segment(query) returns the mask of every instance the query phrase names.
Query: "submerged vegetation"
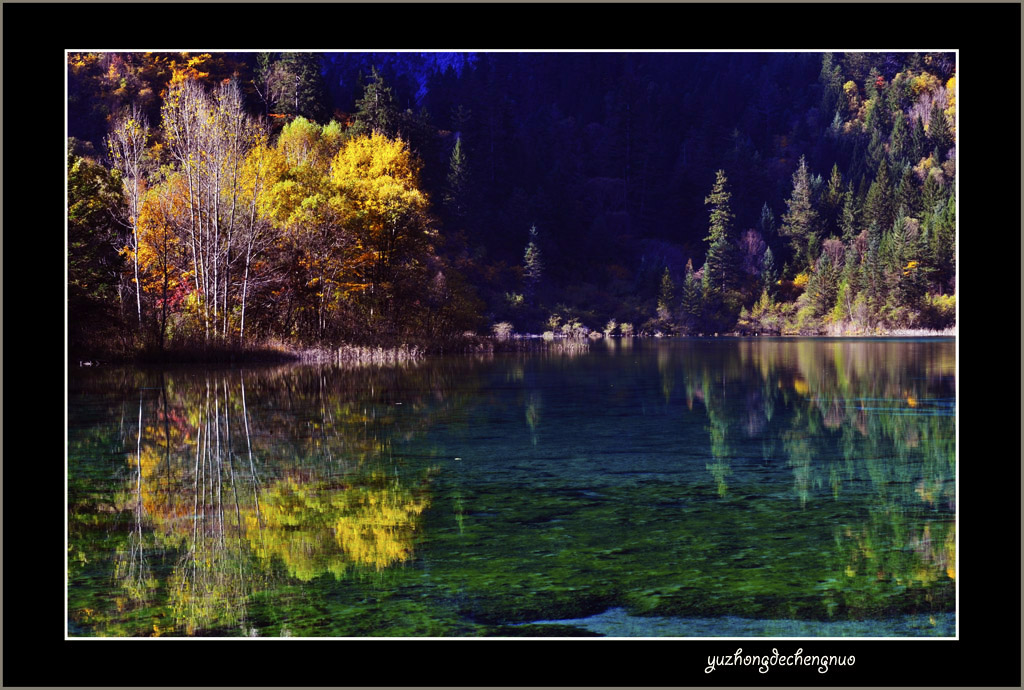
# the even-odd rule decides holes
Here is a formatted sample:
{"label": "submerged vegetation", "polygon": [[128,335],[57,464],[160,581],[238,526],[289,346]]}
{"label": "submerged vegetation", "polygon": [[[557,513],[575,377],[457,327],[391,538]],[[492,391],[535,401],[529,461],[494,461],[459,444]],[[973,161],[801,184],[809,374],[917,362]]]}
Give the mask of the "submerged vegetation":
{"label": "submerged vegetation", "polygon": [[866,335],[916,329],[945,331],[956,327],[956,194],[957,78],[954,57],[946,53],[600,54],[68,53],[68,342],[73,358],[244,358],[354,347],[436,352],[499,348],[516,332],[582,338],[728,333]]}
{"label": "submerged vegetation", "polygon": [[435,359],[412,366],[347,368],[322,364],[214,371],[81,370],[72,377],[69,413],[69,614],[71,635],[363,636],[588,635],[579,620],[620,609],[631,617],[703,621],[693,634],[720,634],[733,617],[764,622],[764,633],[814,621],[828,623],[810,634],[827,634],[845,622],[854,634],[948,635],[957,578],[954,401],[955,350],[952,342],[786,340],[650,341],[603,339],[582,356],[570,347],[520,354]]}

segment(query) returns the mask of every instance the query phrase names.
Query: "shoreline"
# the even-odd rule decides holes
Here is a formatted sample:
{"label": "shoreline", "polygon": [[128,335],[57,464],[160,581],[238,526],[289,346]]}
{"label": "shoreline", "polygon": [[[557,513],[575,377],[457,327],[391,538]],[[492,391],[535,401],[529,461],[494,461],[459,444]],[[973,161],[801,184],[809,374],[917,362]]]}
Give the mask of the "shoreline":
{"label": "shoreline", "polygon": [[224,346],[190,347],[133,353],[112,353],[94,352],[88,355],[68,355],[69,366],[85,368],[107,365],[273,364],[333,364],[358,366],[369,365],[387,366],[408,364],[441,356],[515,353],[537,351],[583,351],[599,341],[702,340],[750,340],[757,339],[778,340],[805,339],[828,340],[860,340],[894,338],[957,338],[956,328],[938,331],[919,329],[895,329],[872,333],[826,334],[770,334],[735,332],[719,334],[675,335],[594,336],[581,338],[560,336],[552,338],[537,334],[516,334],[501,338],[493,336],[476,336],[429,345],[403,343],[396,346],[343,344],[335,346],[304,347],[272,343],[238,349]]}

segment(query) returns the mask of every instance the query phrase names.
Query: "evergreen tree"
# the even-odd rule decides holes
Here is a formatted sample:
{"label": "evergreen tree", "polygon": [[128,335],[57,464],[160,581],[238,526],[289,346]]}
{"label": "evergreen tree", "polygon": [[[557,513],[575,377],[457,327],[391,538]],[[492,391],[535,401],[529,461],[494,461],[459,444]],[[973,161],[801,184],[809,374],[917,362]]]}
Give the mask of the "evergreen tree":
{"label": "evergreen tree", "polygon": [[946,194],[937,174],[929,174],[924,182],[921,198],[921,206],[922,212],[925,217],[935,212],[938,205],[944,203],[946,198]]}
{"label": "evergreen tree", "polygon": [[857,250],[852,242],[847,245],[842,273],[841,282],[847,286],[852,296],[861,291],[863,287],[861,279],[861,265]]}
{"label": "evergreen tree", "polygon": [[687,261],[681,301],[681,310],[685,326],[692,332],[700,326],[702,310],[702,290],[700,282],[696,278],[691,259]]}
{"label": "evergreen tree", "polygon": [[886,270],[895,284],[898,274],[909,259],[909,245],[907,233],[907,217],[900,212],[888,233],[883,236],[882,249],[881,253]]}
{"label": "evergreen tree", "polygon": [[723,303],[723,289],[712,280],[709,263],[707,259],[702,269],[701,290],[701,310],[700,329],[715,332],[722,317]]}
{"label": "evergreen tree", "polygon": [[672,279],[668,266],[664,270],[661,280],[657,305],[657,312],[659,320],[671,325],[672,317],[676,304],[675,285]]}
{"label": "evergreen tree", "polygon": [[894,166],[906,164],[911,143],[905,116],[901,109],[895,115],[892,131],[890,135],[889,153],[890,159]]}
{"label": "evergreen tree", "polygon": [[915,164],[925,157],[927,149],[927,137],[923,122],[921,117],[916,117],[911,135],[910,152],[910,160]]}
{"label": "evergreen tree", "polygon": [[532,306],[537,287],[541,280],[543,271],[543,265],[541,259],[541,253],[537,243],[538,231],[534,224],[529,230],[530,238],[524,253],[524,262],[523,269],[525,296]]}
{"label": "evergreen tree", "polygon": [[940,155],[935,159],[937,164],[942,161],[951,147],[953,142],[952,134],[940,100],[936,100],[933,104],[930,116],[928,131],[928,138],[933,147],[937,149]]}
{"label": "evergreen tree", "polygon": [[861,285],[872,312],[876,312],[885,303],[885,290],[880,252],[881,246],[881,236],[876,224],[872,223],[868,230],[868,245],[862,265]]}
{"label": "evergreen tree", "polygon": [[774,261],[774,257],[770,247],[768,247],[762,259],[761,272],[761,281],[762,291],[767,293],[771,298],[775,294],[778,277]]}
{"label": "evergreen tree", "polygon": [[269,115],[272,106],[275,102],[275,92],[279,86],[275,82],[275,74],[273,53],[267,52],[261,52],[256,54],[256,64],[253,71],[253,85],[257,94],[264,105],[264,115]]}
{"label": "evergreen tree", "polygon": [[902,208],[907,215],[916,218],[920,218],[920,194],[916,177],[910,165],[904,167],[900,182],[896,194],[896,204],[897,208]]}
{"label": "evergreen tree", "polygon": [[464,222],[467,213],[468,191],[468,167],[463,149],[461,137],[457,137],[449,161],[449,169],[444,196],[444,202],[446,209],[452,218],[460,223]]}
{"label": "evergreen tree", "polygon": [[822,58],[822,67],[819,76],[819,80],[823,87],[821,112],[826,113],[835,112],[842,94],[842,75],[840,65],[836,64],[832,53],[826,52]]}
{"label": "evergreen tree", "polygon": [[811,184],[805,157],[801,156],[798,168],[793,176],[793,191],[791,197],[786,201],[788,209],[784,215],[781,230],[782,235],[790,238],[795,260],[802,269],[813,265],[819,238],[817,213],[812,202]]}
{"label": "evergreen tree", "polygon": [[767,238],[774,234],[776,228],[774,214],[766,201],[764,203],[760,214],[758,228],[763,237]]}
{"label": "evergreen tree", "polygon": [[282,53],[278,64],[281,94],[275,105],[275,112],[291,115],[297,117],[301,116],[315,122],[322,123],[328,119],[329,112],[325,104],[327,100],[326,90],[322,74],[322,53]]}
{"label": "evergreen tree", "polygon": [[399,113],[391,90],[385,83],[383,78],[377,69],[373,67],[370,81],[365,86],[363,97],[356,101],[356,107],[355,120],[350,131],[355,135],[374,133],[382,134],[390,138],[395,138],[399,125]]}
{"label": "evergreen tree", "polygon": [[842,207],[844,200],[844,192],[842,176],[838,169],[838,165],[834,164],[825,192],[822,196],[822,212],[824,236],[832,236],[838,234]]}
{"label": "evergreen tree", "polygon": [[955,250],[956,210],[956,197],[952,190],[944,204],[938,205],[934,218],[933,230],[931,241],[931,253],[934,258],[934,265],[936,269],[935,278],[939,284],[941,289],[955,291],[955,273],[956,269]]}
{"label": "evergreen tree", "polygon": [[816,316],[820,316],[830,311],[834,305],[837,297],[840,273],[838,269],[833,263],[828,253],[823,252],[818,258],[815,268],[808,286],[808,290]]}
{"label": "evergreen tree", "polygon": [[872,130],[867,148],[867,155],[866,162],[872,168],[876,168],[886,156],[885,139],[880,130],[876,128]]}
{"label": "evergreen tree", "polygon": [[865,221],[869,224],[875,224],[880,228],[890,228],[895,218],[895,211],[890,180],[886,161],[883,159],[879,165],[874,181],[869,190],[865,204]]}
{"label": "evergreen tree", "polygon": [[732,224],[734,217],[730,207],[731,192],[728,191],[728,183],[724,170],[719,169],[716,174],[716,180],[713,186],[711,195],[705,198],[705,205],[711,204],[709,234],[703,239],[709,243],[706,260],[707,269],[705,277],[716,289],[724,291],[734,286],[736,274],[735,249],[732,243]]}
{"label": "evergreen tree", "polygon": [[843,241],[848,243],[858,234],[857,229],[857,210],[854,196],[852,186],[848,185],[844,197],[840,226]]}
{"label": "evergreen tree", "polygon": [[929,267],[921,262],[921,256],[917,252],[918,244],[911,241],[908,235],[908,219],[901,214],[894,223],[891,235],[889,253],[891,288],[900,306],[906,307],[912,310],[919,310],[927,283],[926,277]]}

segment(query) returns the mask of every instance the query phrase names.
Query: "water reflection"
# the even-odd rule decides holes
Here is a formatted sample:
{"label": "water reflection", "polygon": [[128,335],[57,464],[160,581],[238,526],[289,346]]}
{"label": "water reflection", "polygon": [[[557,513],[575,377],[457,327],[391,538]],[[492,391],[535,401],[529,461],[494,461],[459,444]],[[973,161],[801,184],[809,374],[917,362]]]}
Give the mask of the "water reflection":
{"label": "water reflection", "polygon": [[[93,382],[138,394],[136,424],[121,423],[112,435],[135,442],[115,491],[114,517],[131,520],[113,554],[113,577],[119,589],[111,612],[83,611],[79,617],[101,634],[122,634],[132,618],[154,618],[151,634],[195,634],[244,628],[251,596],[270,587],[282,574],[306,582],[326,573],[337,577],[396,566],[411,559],[421,515],[430,503],[429,482],[436,470],[405,473],[392,448],[396,436],[419,433],[431,417],[416,412],[426,406],[448,406],[441,385],[420,379],[420,393],[404,400],[412,414],[400,415],[394,409],[404,403],[390,400],[399,370],[366,372],[361,376],[316,368],[292,371],[159,375],[155,378],[140,372],[122,379]],[[152,562],[172,563],[155,574]]]}
{"label": "water reflection", "polygon": [[[136,635],[286,634],[287,624],[308,634],[399,634],[480,634],[501,623],[567,619],[621,605],[631,614],[856,620],[939,614],[954,610],[956,569],[955,486],[955,362],[953,342],[766,340],[606,341],[608,346],[429,361],[415,367],[348,370],[315,366],[225,371],[98,371],[72,381],[69,414],[69,611],[72,634]],[[314,614],[306,623],[280,612],[314,594],[327,592],[335,600],[356,602],[330,620]],[[390,603],[366,608],[367,595]]]}
{"label": "water reflection", "polygon": [[[711,461],[705,465],[719,497],[727,497],[733,461],[744,461],[744,453],[729,444],[737,434],[759,443],[764,464],[783,459],[792,476],[792,494],[803,508],[827,492],[836,503],[852,494],[870,513],[870,519],[849,521],[835,527],[834,571],[822,587],[829,613],[877,614],[898,600],[919,596],[931,602],[937,595],[949,600],[953,588],[932,587],[955,579],[955,439],[954,435],[955,361],[950,343],[771,341],[739,341],[734,348],[720,348],[717,358],[694,359],[696,349],[659,351],[658,363],[662,392],[674,390],[677,377],[688,381],[685,397],[691,409],[694,401],[703,402]],[[762,488],[746,482],[741,490],[758,492]]]}

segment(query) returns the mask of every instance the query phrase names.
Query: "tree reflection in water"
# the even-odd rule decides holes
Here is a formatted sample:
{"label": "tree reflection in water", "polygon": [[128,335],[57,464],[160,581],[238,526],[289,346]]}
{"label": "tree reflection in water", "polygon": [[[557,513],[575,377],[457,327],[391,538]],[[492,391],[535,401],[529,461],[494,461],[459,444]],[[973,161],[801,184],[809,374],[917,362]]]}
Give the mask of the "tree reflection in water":
{"label": "tree reflection in water", "polygon": [[[118,514],[131,515],[131,525],[114,554],[114,577],[121,591],[111,612],[88,611],[98,633],[125,634],[126,618],[153,618],[151,634],[207,634],[246,627],[247,601],[285,575],[305,582],[328,572],[336,577],[393,567],[411,559],[420,516],[429,504],[429,481],[433,470],[400,478],[400,460],[390,455],[391,438],[400,422],[377,397],[390,389],[390,377],[403,375],[401,370],[375,370],[335,376],[330,371],[309,370],[302,376],[246,372],[160,376],[158,387],[141,374],[118,383],[145,392],[159,390],[155,400],[139,400],[135,444],[120,491]],[[161,571],[162,583],[148,563],[155,560],[174,563]],[[260,408],[259,422],[251,418],[250,400]],[[425,399],[409,401],[413,407],[428,405]],[[420,423],[427,423],[430,415],[416,415]]]}
{"label": "tree reflection in water", "polygon": [[579,350],[433,360],[416,366],[351,370],[306,366],[237,371],[89,372],[69,409],[69,618],[75,634],[186,635],[286,634],[287,626],[306,634],[480,634],[491,626],[604,610],[611,602],[635,614],[862,620],[955,610],[955,350],[951,343],[783,340],[625,341]]}

